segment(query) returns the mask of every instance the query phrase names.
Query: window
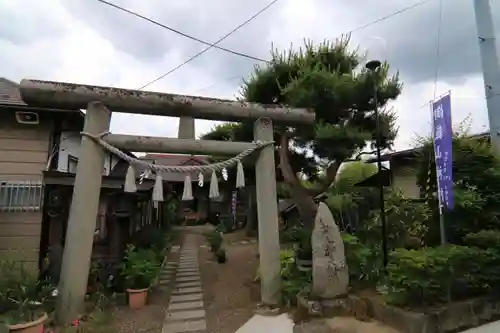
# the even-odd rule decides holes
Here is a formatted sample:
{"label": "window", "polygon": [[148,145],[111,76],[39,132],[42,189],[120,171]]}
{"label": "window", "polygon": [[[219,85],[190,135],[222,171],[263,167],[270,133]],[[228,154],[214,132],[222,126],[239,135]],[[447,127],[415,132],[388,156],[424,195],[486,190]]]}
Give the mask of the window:
{"label": "window", "polygon": [[14,212],[19,211],[39,211],[42,205],[43,187],[41,181],[0,181],[0,211]]}
{"label": "window", "polygon": [[68,173],[73,173],[77,174],[76,173],[78,162],[78,158],[74,157],[75,156],[68,155],[67,170]]}

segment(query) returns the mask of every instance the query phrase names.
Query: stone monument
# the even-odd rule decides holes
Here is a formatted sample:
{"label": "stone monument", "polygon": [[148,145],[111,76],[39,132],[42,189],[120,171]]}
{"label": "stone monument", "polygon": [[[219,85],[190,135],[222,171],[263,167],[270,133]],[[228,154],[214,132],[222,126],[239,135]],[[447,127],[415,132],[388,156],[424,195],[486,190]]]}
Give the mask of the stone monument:
{"label": "stone monument", "polygon": [[313,267],[312,272],[313,279],[312,284],[312,296],[316,298],[326,300],[344,296],[347,294],[349,281],[348,269],[345,256],[343,241],[338,227],[329,208],[325,203],[321,202],[319,205],[312,234]]}

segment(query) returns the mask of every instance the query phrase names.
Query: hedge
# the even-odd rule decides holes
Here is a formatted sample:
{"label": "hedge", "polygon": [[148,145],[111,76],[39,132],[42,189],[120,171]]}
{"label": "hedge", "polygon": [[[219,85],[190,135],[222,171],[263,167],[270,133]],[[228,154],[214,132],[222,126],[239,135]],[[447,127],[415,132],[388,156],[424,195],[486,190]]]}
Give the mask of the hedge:
{"label": "hedge", "polygon": [[388,284],[389,300],[393,303],[419,306],[460,300],[482,295],[487,295],[499,288],[500,276],[500,256],[498,251],[494,249],[483,249],[476,247],[450,245],[431,248],[426,248],[415,250],[398,249],[391,253],[388,268]]}

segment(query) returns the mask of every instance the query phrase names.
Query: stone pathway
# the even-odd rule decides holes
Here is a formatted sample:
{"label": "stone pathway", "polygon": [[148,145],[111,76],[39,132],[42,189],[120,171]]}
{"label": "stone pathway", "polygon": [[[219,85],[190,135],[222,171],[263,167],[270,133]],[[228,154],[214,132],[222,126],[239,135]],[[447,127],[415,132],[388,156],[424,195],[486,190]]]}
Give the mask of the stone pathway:
{"label": "stone pathway", "polygon": [[166,318],[162,329],[162,333],[206,333],[207,326],[206,321],[206,315],[203,302],[203,293],[199,270],[198,257],[198,245],[196,241],[196,235],[186,235],[184,244],[180,251],[180,255],[179,264],[176,271],[174,288],[172,290],[168,307],[166,311]]}

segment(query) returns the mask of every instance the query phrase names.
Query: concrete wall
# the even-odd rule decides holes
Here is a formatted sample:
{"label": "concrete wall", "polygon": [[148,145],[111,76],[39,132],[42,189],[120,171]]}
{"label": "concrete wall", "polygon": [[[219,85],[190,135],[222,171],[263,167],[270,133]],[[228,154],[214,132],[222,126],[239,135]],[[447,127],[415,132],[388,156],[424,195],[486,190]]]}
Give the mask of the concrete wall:
{"label": "concrete wall", "polygon": [[[4,184],[0,193],[0,253],[0,257],[5,254],[22,256],[30,267],[36,268],[38,264],[42,217],[41,204],[41,189],[38,193],[32,192],[33,198],[25,197],[21,199],[17,198],[14,203],[13,187],[20,188],[19,184],[30,182],[42,184],[42,172],[47,166],[49,145],[52,127],[52,123],[49,118],[40,117],[40,125],[24,125],[17,123],[13,112],[4,111],[0,109],[0,181]],[[23,190],[15,190],[17,196]],[[32,208],[23,207],[22,201],[26,205]],[[10,189],[5,185],[9,183]]]}
{"label": "concrete wall", "polygon": [[[59,156],[57,168],[57,171],[64,172],[68,172],[68,161],[70,156],[78,158],[78,152],[80,147],[81,141],[81,136],[79,132],[62,132],[59,145]],[[103,168],[103,175],[109,175],[111,171],[118,161],[118,158],[106,152],[105,160]]]}

